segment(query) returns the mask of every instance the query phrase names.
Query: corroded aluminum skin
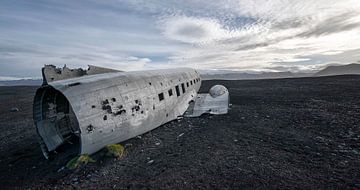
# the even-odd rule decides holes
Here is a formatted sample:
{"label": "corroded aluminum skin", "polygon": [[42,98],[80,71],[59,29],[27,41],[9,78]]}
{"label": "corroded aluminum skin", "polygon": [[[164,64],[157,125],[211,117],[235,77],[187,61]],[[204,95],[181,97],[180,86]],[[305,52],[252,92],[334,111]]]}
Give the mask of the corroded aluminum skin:
{"label": "corroded aluminum skin", "polygon": [[[80,132],[80,154],[91,154],[99,150],[109,144],[121,142],[149,131],[184,114],[188,107],[191,100],[194,100],[201,85],[201,80],[187,87],[186,83],[197,78],[200,79],[200,75],[194,69],[186,68],[174,69],[143,71],[108,73],[85,76],[52,82],[51,81],[48,85],[61,92],[68,100],[75,114],[79,124]],[[181,95],[177,97],[175,86],[179,85]],[[159,101],[159,93],[164,93],[164,100]],[[186,91],[184,94],[181,87],[182,82],[185,84]],[[168,89],[172,89],[173,95],[169,96]],[[118,114],[121,109],[127,112]],[[104,101],[106,105],[104,110]],[[103,119],[106,114],[106,120]]]}
{"label": "corroded aluminum skin", "polygon": [[229,94],[228,90],[225,86],[219,85],[215,85],[210,89],[208,94],[198,94],[193,106],[192,110],[184,116],[191,117],[197,117],[205,113],[207,113],[217,115],[226,114],[228,113],[229,105]]}

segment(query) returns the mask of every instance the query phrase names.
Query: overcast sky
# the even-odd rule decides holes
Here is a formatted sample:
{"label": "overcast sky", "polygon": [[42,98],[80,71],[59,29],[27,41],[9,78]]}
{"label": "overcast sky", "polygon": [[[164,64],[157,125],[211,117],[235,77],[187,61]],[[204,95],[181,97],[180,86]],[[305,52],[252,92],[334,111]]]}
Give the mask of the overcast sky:
{"label": "overcast sky", "polygon": [[66,64],[71,67],[85,67],[89,64],[119,69],[127,71],[134,70],[181,67],[191,67],[199,69],[225,69],[251,71],[309,71],[320,68],[329,63],[350,63],[360,60],[360,0],[229,0],[215,1],[205,0],[201,1],[195,0],[182,1],[178,0],[137,0],[126,1],[118,0],[107,1],[101,0],[75,1],[71,0],[30,0],[0,0],[0,77],[41,77],[40,68],[45,64],[53,64],[59,66]]}

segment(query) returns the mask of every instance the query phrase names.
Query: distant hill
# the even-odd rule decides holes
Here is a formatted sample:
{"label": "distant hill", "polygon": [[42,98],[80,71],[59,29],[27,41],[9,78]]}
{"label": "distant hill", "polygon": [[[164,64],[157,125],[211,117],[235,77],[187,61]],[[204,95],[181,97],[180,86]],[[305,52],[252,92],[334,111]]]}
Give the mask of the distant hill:
{"label": "distant hill", "polygon": [[42,83],[42,79],[21,79],[19,80],[12,80],[0,81],[0,86],[40,86]]}
{"label": "distant hill", "polygon": [[283,78],[287,78],[304,77],[308,77],[314,75],[311,73],[302,73],[282,72],[267,72],[252,74],[254,73],[234,72],[227,73],[223,72],[225,73],[205,73],[201,74],[202,78],[205,80],[219,79],[226,80],[237,80],[256,79],[264,79]]}
{"label": "distant hill", "polygon": [[322,76],[339,75],[344,75],[349,74],[354,75],[360,75],[360,64],[353,63],[353,64],[344,65],[338,66],[329,66],[322,70],[321,70],[314,74],[314,76]]}
{"label": "distant hill", "polygon": [[224,70],[212,71],[200,71],[201,75],[204,80],[211,80],[215,79],[226,80],[231,80],[264,79],[287,78],[311,77],[327,76],[338,75],[360,75],[360,64],[352,63],[352,64],[336,66],[329,66],[322,70],[318,71],[314,73],[303,73],[281,72],[272,72],[252,73],[248,73],[240,71],[228,71]]}

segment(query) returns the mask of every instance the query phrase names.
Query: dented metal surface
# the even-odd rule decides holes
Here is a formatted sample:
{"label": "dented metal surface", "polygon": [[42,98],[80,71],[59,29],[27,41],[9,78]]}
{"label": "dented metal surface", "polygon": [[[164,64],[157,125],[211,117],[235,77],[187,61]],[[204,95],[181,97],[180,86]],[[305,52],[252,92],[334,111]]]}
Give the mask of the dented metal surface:
{"label": "dented metal surface", "polygon": [[184,114],[188,107],[190,102],[195,100],[196,96],[201,84],[199,73],[193,69],[187,68],[180,69],[175,69],[129,72],[114,72],[83,76],[50,82],[39,88],[35,96],[34,103],[34,119],[40,139],[41,146],[45,156],[46,157],[55,152],[64,144],[68,142],[74,144],[79,154],[91,154],[99,150],[108,144],[117,143],[131,138],[149,131]]}
{"label": "dented metal surface", "polygon": [[214,114],[218,115],[221,114],[225,114],[228,112],[229,104],[229,93],[226,87],[225,87],[221,85],[215,85],[210,89],[208,94],[198,94],[196,100],[189,107],[186,113],[186,116],[191,117],[197,117],[205,113]]}
{"label": "dented metal surface", "polygon": [[[42,70],[43,79],[43,83],[46,84],[50,82],[72,78],[79,77],[86,75],[92,75],[104,73],[118,72],[122,72],[122,71],[105,68],[89,65],[87,70],[85,70],[81,68],[75,69],[71,69],[66,66],[65,64],[63,68],[56,68],[55,66],[51,65],[45,65],[43,69]],[[73,84],[74,86],[77,84]]]}

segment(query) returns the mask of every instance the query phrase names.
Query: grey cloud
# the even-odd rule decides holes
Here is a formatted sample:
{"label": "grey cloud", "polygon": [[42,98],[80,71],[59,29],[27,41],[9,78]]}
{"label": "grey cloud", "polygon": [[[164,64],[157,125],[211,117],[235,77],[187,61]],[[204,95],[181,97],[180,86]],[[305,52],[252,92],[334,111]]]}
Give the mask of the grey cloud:
{"label": "grey cloud", "polygon": [[353,17],[357,16],[357,14],[355,13],[344,13],[346,14],[337,15],[333,17],[327,19],[317,25],[313,28],[307,31],[301,33],[296,36],[297,37],[315,37],[323,35],[331,34],[340,32],[345,31],[352,30],[352,29],[360,27],[360,22],[350,23],[349,24],[349,20]]}
{"label": "grey cloud", "polygon": [[305,17],[303,18],[291,19],[283,21],[274,22],[271,26],[272,29],[279,30],[285,30],[287,29],[298,28],[310,23],[311,22],[313,21],[311,17]]}
{"label": "grey cloud", "polygon": [[61,59],[65,59],[69,60],[74,59],[88,61],[95,61],[101,59],[106,59],[102,56],[86,53],[81,53],[79,54],[68,54],[61,57]]}
{"label": "grey cloud", "polygon": [[41,76],[39,67],[34,67],[34,64],[22,64],[21,62],[14,60],[5,59],[1,57],[0,58],[0,76],[4,76],[25,77],[23,76],[30,77],[37,77]]}
{"label": "grey cloud", "polygon": [[[349,20],[353,17],[358,15],[354,13],[347,13],[339,15],[327,19],[319,24],[315,27],[309,30],[303,32],[294,36],[281,37],[276,39],[268,40],[265,42],[260,42],[249,44],[249,39],[244,37],[235,39],[227,39],[226,41],[222,41],[223,44],[241,44],[235,51],[243,51],[255,49],[261,47],[266,47],[270,45],[278,43],[282,41],[298,37],[302,38],[306,37],[310,37],[323,35],[335,33],[350,30],[355,28],[360,27],[360,22],[354,23],[349,23]],[[281,22],[276,22],[272,24],[271,29],[276,30],[282,30],[294,28],[298,28],[307,25],[314,20],[310,17],[305,17],[301,19],[293,19]]]}
{"label": "grey cloud", "polygon": [[293,38],[293,36],[289,36],[291,37],[280,37],[272,40],[268,40],[265,42],[256,43],[250,44],[241,45],[236,49],[234,50],[237,51],[243,51],[255,49],[261,47],[266,47],[270,45],[275,44],[281,41]]}
{"label": "grey cloud", "polygon": [[249,42],[251,37],[250,36],[248,37],[237,37],[229,39],[221,40],[218,41],[219,44],[227,45],[234,44],[240,44]]}
{"label": "grey cloud", "polygon": [[200,38],[206,36],[207,34],[205,30],[199,26],[191,25],[187,25],[180,28],[178,29],[176,33],[181,36],[183,36],[193,38]]}
{"label": "grey cloud", "polygon": [[18,52],[25,53],[40,53],[40,51],[33,49],[35,48],[21,47],[14,45],[9,45],[3,44],[1,45],[0,46],[0,53],[20,53]]}
{"label": "grey cloud", "polygon": [[[312,60],[320,60],[324,62],[334,62],[349,63],[355,61],[360,60],[360,48],[356,49],[354,49],[345,51],[339,54],[334,55],[330,55],[316,54],[307,56],[304,58],[309,58]],[[311,64],[314,62],[310,62],[307,64]]]}
{"label": "grey cloud", "polygon": [[265,69],[269,69],[281,71],[303,72],[312,72],[315,70],[321,69],[326,66],[330,64],[348,64],[354,62],[354,60],[360,60],[360,49],[356,49],[352,50],[346,51],[345,52],[335,55],[328,55],[316,54],[304,56],[300,56],[296,58],[303,58],[308,59],[310,60],[295,62],[273,62]]}
{"label": "grey cloud", "polygon": [[211,52],[213,53],[204,54],[200,54],[195,57],[193,57],[192,56],[191,61],[196,62],[203,62],[216,61],[221,60],[228,55],[225,53]]}
{"label": "grey cloud", "polygon": [[[296,35],[294,36],[282,37],[264,42],[250,44],[242,45],[234,51],[243,51],[248,50],[255,49],[259,47],[265,47],[270,45],[275,44],[281,41],[298,37],[304,38],[305,37],[309,37],[335,33],[350,30],[355,28],[360,27],[360,23],[349,23],[348,20],[357,15],[354,13],[346,13],[329,18],[319,24],[314,28]],[[301,27],[305,25],[312,20],[309,16],[303,20],[297,19],[288,20],[288,21],[274,23],[272,26],[273,29],[281,30],[286,29]],[[242,39],[237,39],[232,42],[235,43],[244,42],[247,40],[240,38]]]}
{"label": "grey cloud", "polygon": [[302,71],[304,70],[297,66],[283,66],[277,65],[279,66],[275,66],[265,67],[265,69],[274,70],[278,72],[285,72],[290,71],[295,72]]}
{"label": "grey cloud", "polygon": [[76,55],[65,55],[67,56],[62,56],[61,59],[69,60],[78,59],[76,60],[90,61],[94,61],[96,60],[88,56]]}
{"label": "grey cloud", "polygon": [[[304,4],[287,1],[278,1],[286,7],[294,8],[294,12],[278,10],[279,4],[274,3],[274,7],[264,5],[260,10],[254,2],[255,7],[238,6],[238,0],[224,2],[218,1],[162,1],[158,0],[150,1],[146,0],[136,1],[99,1],[50,1],[5,3],[0,9],[0,75],[6,75],[10,73],[17,73],[23,75],[39,75],[40,67],[44,64],[72,64],[76,66],[91,64],[106,66],[133,67],[141,70],[145,62],[147,67],[188,66],[192,67],[242,69],[275,69],[276,65],[278,70],[290,69],[295,70],[330,61],[339,61],[359,60],[360,50],[345,54],[327,55],[321,55],[321,52],[345,51],[359,46],[357,42],[347,45],[342,45],[353,39],[358,39],[359,35],[350,36],[346,39],[331,39],[331,44],[327,44],[325,39],[320,38],[314,42],[310,40],[294,39],[299,38],[315,37],[350,30],[360,26],[357,22],[350,20],[360,13],[333,14],[358,9],[355,5],[340,6],[333,9],[310,1]],[[168,40],[162,31],[159,22],[173,16],[199,18],[199,22],[187,23],[173,27],[172,34],[181,40]],[[213,26],[205,27],[204,23],[207,19],[219,21],[220,28],[230,32],[224,35],[218,34]],[[215,37],[213,43],[205,43],[192,46],[181,41],[196,41],[208,37]],[[280,44],[278,48],[275,44],[291,38],[289,46]],[[303,56],[310,54],[309,60],[305,62],[300,59],[296,60],[299,55]],[[334,16],[320,23],[320,19],[327,15]],[[280,64],[282,60],[294,60],[296,61]],[[126,60],[130,57],[138,57],[139,60]],[[342,1],[331,0],[329,4]],[[244,6],[250,2],[243,1]],[[250,51],[256,48],[260,51]],[[316,53],[320,55],[311,55]]]}
{"label": "grey cloud", "polygon": [[238,51],[242,51],[246,50],[255,49],[259,47],[265,47],[270,45],[272,43],[265,42],[261,43],[256,43],[242,46],[235,50]]}

